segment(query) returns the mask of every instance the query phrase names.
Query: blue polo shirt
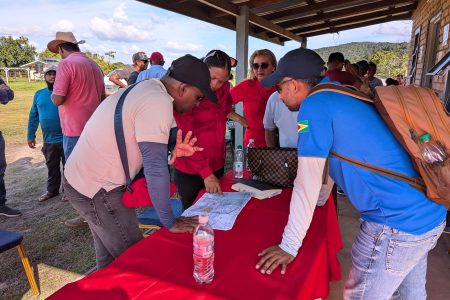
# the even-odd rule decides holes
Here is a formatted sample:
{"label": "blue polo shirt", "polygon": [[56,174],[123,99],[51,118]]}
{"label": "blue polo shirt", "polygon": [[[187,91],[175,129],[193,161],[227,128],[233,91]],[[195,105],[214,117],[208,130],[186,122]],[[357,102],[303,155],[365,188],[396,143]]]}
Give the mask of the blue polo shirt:
{"label": "blue polo shirt", "polygon": [[151,67],[146,70],[140,72],[137,78],[136,82],[142,81],[142,80],[150,78],[155,78],[159,79],[163,77],[167,71],[168,70],[164,69],[161,65],[152,65]]}
{"label": "blue polo shirt", "polygon": [[[430,200],[422,193],[404,182],[369,171],[355,166],[329,155],[331,150],[348,157],[402,173],[411,176],[417,176],[416,172],[407,153],[396,140],[387,127],[373,105],[348,96],[332,92],[322,92],[308,97],[302,102],[298,117],[299,138],[298,143],[298,156],[308,156],[330,158],[330,175],[345,192],[351,202],[360,213],[363,220],[387,225],[393,228],[413,234],[422,234],[436,227],[444,221],[446,213],[445,207]],[[322,82],[328,82],[327,77]]]}
{"label": "blue polo shirt", "polygon": [[35,139],[36,135],[35,134],[40,123],[43,135],[44,143],[49,144],[53,144],[62,143],[63,138],[58,111],[58,107],[53,104],[51,97],[52,92],[47,88],[39,90],[35,93],[32,106],[30,112],[28,126],[28,141]]}

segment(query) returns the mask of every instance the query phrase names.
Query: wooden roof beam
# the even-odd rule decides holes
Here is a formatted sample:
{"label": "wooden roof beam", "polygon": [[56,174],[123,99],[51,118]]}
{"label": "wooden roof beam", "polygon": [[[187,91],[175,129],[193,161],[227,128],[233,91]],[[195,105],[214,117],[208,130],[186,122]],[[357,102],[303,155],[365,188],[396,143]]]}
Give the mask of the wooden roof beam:
{"label": "wooden roof beam", "polygon": [[398,6],[400,4],[409,3],[413,3],[402,7],[409,7],[411,11],[417,9],[417,2],[411,2],[411,0],[398,0],[393,4],[392,0],[386,0],[359,6],[334,11],[330,12],[326,11],[319,11],[318,15],[296,19],[291,21],[283,22],[277,24],[289,30],[293,30],[310,23],[336,18],[344,16],[348,16],[367,13],[373,12],[374,10],[383,9],[383,8],[388,9],[392,5]]}
{"label": "wooden roof beam", "polygon": [[348,18],[344,18],[334,21],[325,20],[325,23],[314,25],[301,27],[293,33],[302,35],[302,33],[321,29],[325,27],[333,27],[341,25],[345,25],[350,23],[380,18],[386,15],[392,15],[401,13],[406,12],[410,13],[413,9],[409,6],[394,8],[387,11],[380,11],[372,13],[359,15]]}
{"label": "wooden roof beam", "polygon": [[[312,5],[308,5],[281,11],[265,15],[264,17],[274,23],[278,23],[286,21],[289,21],[294,18],[299,18],[304,16],[311,15],[311,13],[315,13],[320,10],[327,9],[338,8],[343,6],[348,7],[359,4],[363,4],[369,2],[366,0],[329,0],[325,1],[319,2]],[[370,1],[372,2],[376,0]]]}
{"label": "wooden roof beam", "polygon": [[392,21],[401,20],[406,20],[411,18],[412,14],[413,13],[410,12],[406,13],[394,16],[387,16],[379,19],[367,21],[365,22],[363,21],[352,24],[340,26],[332,28],[310,32],[304,32],[300,34],[305,37],[309,37],[321,35],[329,33],[334,33],[346,30],[363,27],[373,25],[379,24]]}
{"label": "wooden roof beam", "polygon": [[[302,38],[299,36],[277,25],[272,23],[264,18],[260,17],[253,13],[249,13],[249,22],[254,25],[264,28],[266,30],[299,42],[302,43]],[[239,6],[235,5],[230,2],[218,0],[196,0],[199,2],[203,3],[203,4],[221,11],[234,16],[238,16],[239,12]]]}

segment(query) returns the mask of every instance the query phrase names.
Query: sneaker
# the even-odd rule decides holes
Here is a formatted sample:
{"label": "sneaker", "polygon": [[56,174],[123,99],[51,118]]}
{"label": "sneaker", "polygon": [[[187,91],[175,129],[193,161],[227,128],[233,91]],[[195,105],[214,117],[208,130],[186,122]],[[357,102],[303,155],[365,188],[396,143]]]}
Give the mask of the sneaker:
{"label": "sneaker", "polygon": [[17,217],[22,215],[21,211],[20,211],[16,209],[11,208],[5,205],[0,207],[0,215],[8,217]]}
{"label": "sneaker", "polygon": [[88,226],[88,224],[86,220],[80,216],[79,216],[72,219],[65,221],[64,225],[67,227],[74,228],[79,227],[83,227]]}

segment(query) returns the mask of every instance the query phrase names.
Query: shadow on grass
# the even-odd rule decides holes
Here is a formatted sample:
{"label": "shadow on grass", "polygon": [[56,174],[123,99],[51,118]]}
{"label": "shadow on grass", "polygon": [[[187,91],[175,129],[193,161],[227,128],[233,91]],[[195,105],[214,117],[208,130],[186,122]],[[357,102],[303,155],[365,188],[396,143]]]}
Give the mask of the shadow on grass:
{"label": "shadow on grass", "polygon": [[[22,211],[23,216],[14,218],[0,217],[0,225],[2,229],[21,232],[24,236],[23,245],[33,267],[41,292],[41,298],[48,296],[65,284],[74,280],[96,265],[92,238],[88,228],[71,229],[64,226],[64,220],[75,217],[76,213],[69,203],[61,201],[60,195],[40,204],[37,199],[46,189],[47,170],[43,158],[37,161],[31,157],[24,157],[8,164],[5,179],[7,194],[7,204]],[[13,249],[0,254],[0,299],[10,299],[33,298],[17,251]]]}

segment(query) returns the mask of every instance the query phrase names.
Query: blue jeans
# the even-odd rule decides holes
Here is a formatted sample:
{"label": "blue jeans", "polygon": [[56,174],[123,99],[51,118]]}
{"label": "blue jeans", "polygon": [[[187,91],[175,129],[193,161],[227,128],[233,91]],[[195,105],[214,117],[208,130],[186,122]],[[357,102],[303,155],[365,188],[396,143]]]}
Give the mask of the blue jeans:
{"label": "blue jeans", "polygon": [[63,147],[65,159],[67,162],[67,160],[74,148],[79,138],[79,136],[65,136],[64,134],[63,139]]}
{"label": "blue jeans", "polygon": [[0,207],[5,205],[6,201],[6,191],[4,179],[4,176],[6,168],[5,146],[5,141],[3,137],[1,130],[0,132]]}
{"label": "blue jeans", "polygon": [[352,266],[344,289],[344,299],[366,299],[375,300],[404,299],[427,299],[425,287],[428,252],[434,248],[444,228],[444,223],[422,235],[412,235],[387,226],[371,222],[363,221],[358,234],[352,246]]}

